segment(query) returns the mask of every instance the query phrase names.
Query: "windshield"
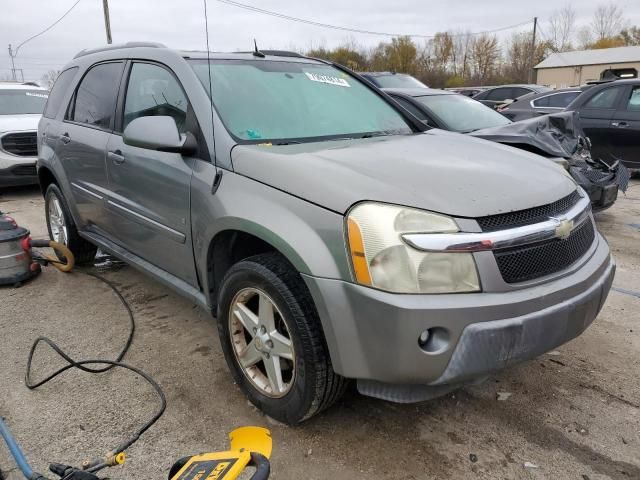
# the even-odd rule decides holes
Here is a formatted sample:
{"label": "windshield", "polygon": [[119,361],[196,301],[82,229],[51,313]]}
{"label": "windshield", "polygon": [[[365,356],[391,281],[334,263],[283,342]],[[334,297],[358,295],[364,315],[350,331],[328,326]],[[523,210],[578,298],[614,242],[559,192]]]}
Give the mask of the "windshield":
{"label": "windshield", "polygon": [[457,94],[448,94],[446,95],[438,95],[415,97],[416,100],[427,107],[431,112],[442,120],[447,125],[448,129],[460,132],[468,132],[480,129],[501,126],[511,123],[511,121],[499,113],[477,101],[465,96]]}
{"label": "windshield", "polygon": [[412,76],[404,74],[390,74],[388,75],[377,75],[372,77],[375,84],[382,88],[428,88],[427,86]]}
{"label": "windshield", "polygon": [[[352,77],[329,65],[292,62],[257,60],[211,60],[211,67],[213,90],[213,103],[228,131],[238,140],[259,142],[276,141],[310,141],[322,138],[355,138],[372,135],[387,134],[408,134],[413,132],[402,116],[384,100]],[[191,60],[192,67],[207,91],[209,87],[208,65],[206,60]]]}
{"label": "windshield", "polygon": [[41,90],[8,90],[0,89],[0,115],[33,114],[42,114],[48,97],[48,92]]}

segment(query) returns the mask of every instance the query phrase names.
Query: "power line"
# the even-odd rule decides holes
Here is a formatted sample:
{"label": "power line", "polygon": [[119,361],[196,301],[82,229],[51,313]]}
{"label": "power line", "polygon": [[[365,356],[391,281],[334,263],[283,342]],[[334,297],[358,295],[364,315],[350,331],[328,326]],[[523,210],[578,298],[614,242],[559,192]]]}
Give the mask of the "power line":
{"label": "power line", "polygon": [[12,56],[14,57],[17,56],[19,49],[26,43],[45,33],[51,29],[67,16],[80,2],[82,0],[77,0],[64,14],[49,26],[45,29],[38,33],[28,38],[17,46]]}
{"label": "power line", "polygon": [[[314,26],[356,33],[381,36],[394,37],[407,37],[429,39],[435,38],[435,35],[409,34],[381,32],[347,27],[324,23],[292,16],[268,10],[245,4],[232,0],[214,0],[228,5],[258,13],[282,19],[306,24]],[[486,31],[449,35],[453,37],[464,36],[471,36],[501,32],[507,30],[530,24],[532,20],[528,20],[517,24]]]}

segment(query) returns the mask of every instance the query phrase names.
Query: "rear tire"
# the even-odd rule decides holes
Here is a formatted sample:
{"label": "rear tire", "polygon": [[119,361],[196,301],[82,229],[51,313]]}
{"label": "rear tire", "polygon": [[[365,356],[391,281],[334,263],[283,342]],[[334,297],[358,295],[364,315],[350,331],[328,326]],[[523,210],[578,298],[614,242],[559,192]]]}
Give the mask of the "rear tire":
{"label": "rear tire", "polygon": [[[223,279],[219,295],[218,328],[223,351],[233,377],[252,403],[266,414],[279,421],[291,425],[305,421],[333,404],[345,391],[349,381],[334,372],[318,315],[306,285],[298,273],[282,256],[276,253],[267,253],[248,258],[232,266]],[[261,329],[263,324],[269,324],[260,319],[259,312],[267,300],[271,301],[272,323],[278,327]],[[285,353],[278,361],[281,389],[269,376],[275,369],[267,367],[268,362],[279,356],[281,352]],[[246,324],[254,325],[247,318],[255,319],[255,328],[246,329]],[[290,345],[293,354],[288,354],[284,345]],[[273,350],[263,346],[270,343]],[[270,338],[269,331],[275,332]],[[245,364],[241,366],[240,357]],[[259,334],[264,330],[264,337]]]}
{"label": "rear tire", "polygon": [[[79,236],[77,228],[70,213],[65,197],[57,185],[52,183],[48,187],[45,194],[45,210],[47,227],[50,239],[62,243],[68,247],[74,255],[76,265],[77,264],[93,262],[98,248]],[[62,261],[66,261],[55,251],[56,255]]]}

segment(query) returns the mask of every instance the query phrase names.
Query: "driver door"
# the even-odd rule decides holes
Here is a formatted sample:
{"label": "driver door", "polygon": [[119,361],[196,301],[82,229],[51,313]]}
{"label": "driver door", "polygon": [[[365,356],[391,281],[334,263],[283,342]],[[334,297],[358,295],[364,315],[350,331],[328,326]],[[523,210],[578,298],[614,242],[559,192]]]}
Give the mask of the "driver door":
{"label": "driver door", "polygon": [[198,285],[193,256],[190,211],[190,184],[195,158],[184,156],[178,153],[163,152],[130,146],[124,143],[121,134],[130,122],[139,117],[160,115],[173,117],[181,134],[189,128],[189,121],[193,116],[187,97],[178,80],[172,72],[162,65],[144,62],[132,62],[129,67],[126,92],[119,108],[119,123],[107,146],[107,171],[111,193],[107,205],[111,218],[109,234],[114,241],[145,260],[194,286]]}

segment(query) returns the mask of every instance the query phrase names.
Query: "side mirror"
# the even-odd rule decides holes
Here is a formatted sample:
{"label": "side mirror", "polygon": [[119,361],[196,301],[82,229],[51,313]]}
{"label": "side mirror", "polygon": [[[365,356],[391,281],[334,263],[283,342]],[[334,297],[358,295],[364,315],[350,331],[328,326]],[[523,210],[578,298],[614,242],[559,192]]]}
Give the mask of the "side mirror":
{"label": "side mirror", "polygon": [[197,151],[197,142],[194,136],[189,133],[181,135],[178,130],[177,126],[173,117],[169,116],[143,116],[135,119],[128,124],[123,133],[123,142],[127,145],[152,150],[190,155]]}

